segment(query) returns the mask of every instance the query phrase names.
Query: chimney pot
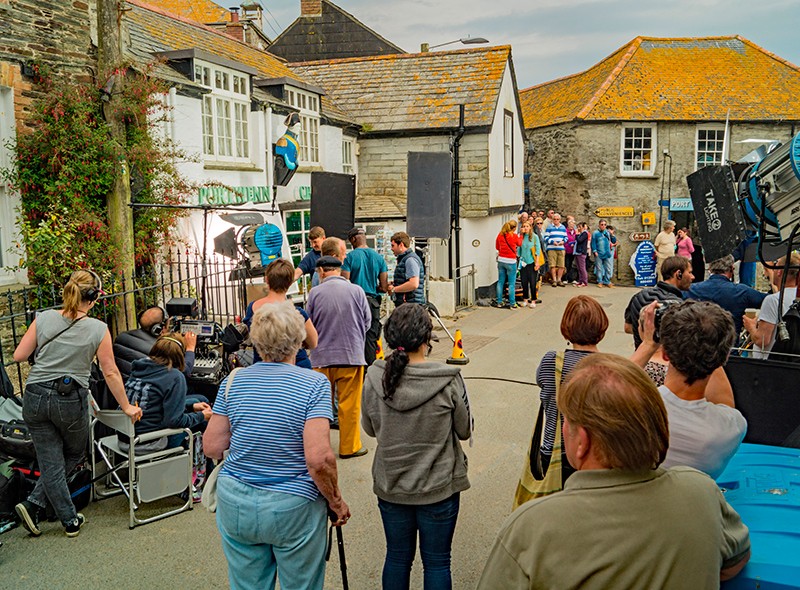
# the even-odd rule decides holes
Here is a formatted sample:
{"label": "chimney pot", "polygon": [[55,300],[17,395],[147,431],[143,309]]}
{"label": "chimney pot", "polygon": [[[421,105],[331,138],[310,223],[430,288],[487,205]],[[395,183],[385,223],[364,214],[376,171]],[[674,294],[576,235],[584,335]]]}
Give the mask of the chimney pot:
{"label": "chimney pot", "polygon": [[232,7],[229,9],[231,14],[231,23],[238,23],[239,21],[239,8],[237,5],[236,7]]}

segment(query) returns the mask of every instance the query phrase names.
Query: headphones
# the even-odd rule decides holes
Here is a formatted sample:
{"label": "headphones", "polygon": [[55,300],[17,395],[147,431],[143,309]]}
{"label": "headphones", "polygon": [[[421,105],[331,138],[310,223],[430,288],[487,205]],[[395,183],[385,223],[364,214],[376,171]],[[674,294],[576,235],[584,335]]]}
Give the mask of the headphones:
{"label": "headphones", "polygon": [[92,302],[96,301],[103,292],[102,280],[98,274],[92,270],[86,269],[86,271],[94,278],[95,285],[91,287],[84,292],[82,292],[82,299]]}
{"label": "headphones", "polygon": [[150,327],[150,329],[145,331],[155,338],[159,337],[164,329],[166,321],[168,317],[167,311],[163,307],[156,305],[146,308],[137,315],[137,323],[140,327],[142,324],[142,318],[145,313],[151,309],[159,309],[161,312],[161,321]]}
{"label": "headphones", "polygon": [[183,343],[176,339],[169,336],[164,336],[164,337],[160,339],[172,342],[178,344],[182,352],[183,350],[184,352],[184,347]]}

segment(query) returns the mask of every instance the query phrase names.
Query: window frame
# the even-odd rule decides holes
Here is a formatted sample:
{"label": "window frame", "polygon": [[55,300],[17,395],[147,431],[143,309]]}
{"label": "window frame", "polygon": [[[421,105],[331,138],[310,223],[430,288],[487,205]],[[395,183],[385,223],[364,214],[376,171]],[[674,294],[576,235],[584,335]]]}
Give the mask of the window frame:
{"label": "window frame", "polygon": [[251,163],[250,136],[250,75],[234,69],[195,59],[193,65],[194,81],[211,91],[201,98],[202,152],[205,161],[216,162]]}
{"label": "window frame", "polygon": [[320,95],[287,85],[285,89],[285,101],[299,112],[301,123],[301,131],[298,139],[300,144],[299,163],[303,165],[320,165],[320,107],[321,99]]}
{"label": "window frame", "polygon": [[345,174],[355,175],[355,138],[348,136],[343,136],[342,143],[342,172]]}
{"label": "window frame", "polygon": [[503,127],[503,133],[504,177],[514,177],[514,117],[512,112],[508,110],[504,110]]}
{"label": "window frame", "polygon": [[[725,137],[726,126],[723,124],[701,124],[696,126],[695,137],[695,156],[694,161],[695,167],[695,171],[703,167],[718,165],[722,164],[724,159]],[[715,158],[713,162],[703,164],[703,166],[700,166],[699,158],[701,153],[700,146],[700,136],[701,132],[708,132],[710,131],[716,133],[722,132],[722,137],[718,139],[711,140],[719,144],[719,151],[715,150],[703,150],[702,153],[709,154],[719,154],[719,162]],[[709,142],[708,137],[704,141]]]}
{"label": "window frame", "polygon": [[[619,165],[619,172],[620,176],[643,177],[655,176],[657,165],[657,123],[622,123],[620,134]],[[638,138],[644,140],[644,134],[639,138],[635,137],[635,130],[648,129],[651,131],[650,136],[650,168],[637,170],[633,169],[629,170],[625,169],[626,135],[626,130],[634,130],[634,136],[630,138],[634,143]],[[644,154],[644,148],[633,145],[626,151],[632,151],[631,163],[637,161],[632,152],[640,151]]]}

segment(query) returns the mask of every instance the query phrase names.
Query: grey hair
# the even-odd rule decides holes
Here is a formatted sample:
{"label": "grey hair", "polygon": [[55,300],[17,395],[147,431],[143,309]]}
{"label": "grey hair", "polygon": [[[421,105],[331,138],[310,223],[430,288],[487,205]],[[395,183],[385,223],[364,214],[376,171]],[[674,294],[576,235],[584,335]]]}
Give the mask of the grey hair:
{"label": "grey hair", "polygon": [[671,220],[667,220],[664,224],[664,229],[671,227],[675,227],[676,225],[675,221]]}
{"label": "grey hair", "polygon": [[734,257],[731,255],[727,255],[717,259],[710,262],[708,266],[709,272],[713,274],[723,274],[731,270],[734,264]]}
{"label": "grey hair", "polygon": [[299,349],[305,336],[305,330],[303,318],[290,301],[262,305],[254,315],[250,331],[250,336],[254,346],[263,360],[270,362],[280,362],[295,355]]}

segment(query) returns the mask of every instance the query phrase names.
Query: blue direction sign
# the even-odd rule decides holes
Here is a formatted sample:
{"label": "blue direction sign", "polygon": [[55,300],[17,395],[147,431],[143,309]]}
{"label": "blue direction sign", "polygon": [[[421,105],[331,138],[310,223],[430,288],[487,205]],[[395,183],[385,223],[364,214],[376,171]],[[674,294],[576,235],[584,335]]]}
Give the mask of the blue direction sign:
{"label": "blue direction sign", "polygon": [[693,211],[693,206],[691,198],[672,198],[669,205],[670,211]]}
{"label": "blue direction sign", "polygon": [[635,285],[638,287],[650,287],[655,286],[657,278],[656,270],[655,249],[654,245],[648,241],[642,241],[638,246],[632,258],[631,265],[635,275]]}

